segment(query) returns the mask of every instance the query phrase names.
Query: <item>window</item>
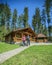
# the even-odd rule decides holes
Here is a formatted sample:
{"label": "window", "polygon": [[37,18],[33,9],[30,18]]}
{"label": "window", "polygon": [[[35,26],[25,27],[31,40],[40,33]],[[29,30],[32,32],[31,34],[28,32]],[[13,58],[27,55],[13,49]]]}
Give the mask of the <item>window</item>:
{"label": "window", "polygon": [[17,38],[21,38],[21,34],[17,33],[16,36]]}

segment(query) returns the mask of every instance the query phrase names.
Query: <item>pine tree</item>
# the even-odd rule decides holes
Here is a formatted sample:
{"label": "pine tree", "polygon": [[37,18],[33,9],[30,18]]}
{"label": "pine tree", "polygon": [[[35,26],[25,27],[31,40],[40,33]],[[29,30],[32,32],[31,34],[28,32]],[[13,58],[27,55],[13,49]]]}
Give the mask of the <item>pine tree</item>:
{"label": "pine tree", "polygon": [[28,8],[26,6],[24,9],[23,21],[23,23],[24,27],[28,27]]}
{"label": "pine tree", "polygon": [[17,17],[17,11],[18,10],[14,9],[12,20],[12,30],[15,30],[16,29]]}
{"label": "pine tree", "polygon": [[23,15],[20,15],[18,18],[18,28],[22,28],[23,26]]}
{"label": "pine tree", "polygon": [[41,33],[41,20],[40,9],[38,8],[36,8],[35,11],[36,23],[37,29],[37,33]]}
{"label": "pine tree", "polygon": [[48,29],[49,37],[50,35],[50,33],[49,28],[51,20],[50,17],[50,12],[52,5],[52,0],[45,0],[45,4],[44,5],[46,12],[47,17]]}
{"label": "pine tree", "polygon": [[32,26],[35,33],[37,31],[36,27],[38,27],[36,25],[37,21],[36,23],[36,19],[35,14],[32,19]]}
{"label": "pine tree", "polygon": [[46,22],[46,13],[44,9],[42,11],[42,17],[41,15],[42,19],[41,17],[42,27],[43,25],[42,29],[42,33],[46,35],[47,35],[47,31]]}
{"label": "pine tree", "polygon": [[7,3],[6,2],[4,10],[5,16],[6,28],[9,32],[10,30],[10,21],[11,15],[11,11]]}

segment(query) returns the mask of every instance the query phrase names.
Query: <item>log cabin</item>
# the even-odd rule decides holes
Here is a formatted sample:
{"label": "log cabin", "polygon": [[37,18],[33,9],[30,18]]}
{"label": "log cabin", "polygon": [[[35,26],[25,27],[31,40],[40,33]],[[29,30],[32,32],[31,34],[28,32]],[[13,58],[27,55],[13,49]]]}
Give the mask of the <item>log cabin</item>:
{"label": "log cabin", "polygon": [[48,42],[48,40],[46,36],[44,34],[40,33],[41,34],[38,34],[36,38],[36,42]]}
{"label": "log cabin", "polygon": [[30,28],[24,28],[22,29],[18,29],[13,31],[6,35],[5,36],[5,41],[8,42],[21,42],[22,40],[22,36],[25,35],[25,36],[29,35],[30,37],[30,41],[32,41],[36,42],[36,38],[35,40],[36,35],[34,31]]}
{"label": "log cabin", "polygon": [[22,40],[22,36],[25,35],[25,36],[29,35],[30,37],[30,41],[37,42],[47,42],[48,41],[46,36],[44,34],[40,33],[41,34],[37,34],[30,28],[24,28],[22,29],[18,29],[13,31],[6,35],[5,36],[5,41],[8,42],[21,42]]}

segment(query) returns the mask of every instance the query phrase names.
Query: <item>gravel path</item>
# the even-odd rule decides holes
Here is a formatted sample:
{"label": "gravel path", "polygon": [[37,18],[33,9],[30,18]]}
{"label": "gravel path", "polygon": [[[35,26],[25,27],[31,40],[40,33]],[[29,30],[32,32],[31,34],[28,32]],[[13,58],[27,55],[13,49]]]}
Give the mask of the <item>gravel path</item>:
{"label": "gravel path", "polygon": [[30,46],[22,46],[19,48],[6,52],[5,52],[1,54],[0,55],[0,63],[2,63],[11,57],[15,55],[20,53],[22,51],[26,49],[31,46],[36,45],[52,45],[52,43],[34,43],[32,42]]}

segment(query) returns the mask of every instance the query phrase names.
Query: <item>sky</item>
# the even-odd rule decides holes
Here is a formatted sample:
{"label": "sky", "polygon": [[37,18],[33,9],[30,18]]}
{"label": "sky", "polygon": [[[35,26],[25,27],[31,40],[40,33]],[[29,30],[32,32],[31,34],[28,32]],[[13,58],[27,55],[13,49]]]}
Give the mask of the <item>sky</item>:
{"label": "sky", "polygon": [[18,12],[18,16],[19,15],[23,14],[24,8],[27,7],[28,7],[28,9],[29,13],[28,11],[29,16],[29,20],[28,21],[31,26],[32,26],[32,17],[35,13],[35,8],[39,7],[41,11],[42,11],[44,3],[45,0],[0,0],[0,3],[6,3],[7,2],[10,7],[12,12],[13,12],[15,8],[16,8]]}

